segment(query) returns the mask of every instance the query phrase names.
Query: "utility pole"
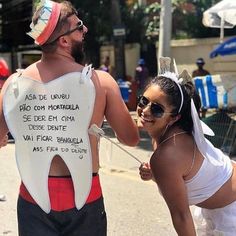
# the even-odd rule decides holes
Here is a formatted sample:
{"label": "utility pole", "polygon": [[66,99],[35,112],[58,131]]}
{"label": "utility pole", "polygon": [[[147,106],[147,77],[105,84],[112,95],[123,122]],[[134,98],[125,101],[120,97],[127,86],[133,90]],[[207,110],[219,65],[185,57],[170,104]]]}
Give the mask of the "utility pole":
{"label": "utility pole", "polygon": [[146,5],[146,0],[138,0],[139,6]]}
{"label": "utility pole", "polygon": [[161,12],[160,17],[159,36],[159,41],[158,54],[158,58],[162,56],[170,56],[171,52],[170,47],[171,38],[172,26],[172,5],[171,0],[161,0]]}
{"label": "utility pole", "polygon": [[124,80],[126,75],[125,66],[125,51],[124,45],[125,33],[125,29],[123,25],[122,24],[120,11],[120,7],[119,0],[112,0],[111,3],[111,15],[113,26],[114,47],[115,61],[115,79],[122,79]]}

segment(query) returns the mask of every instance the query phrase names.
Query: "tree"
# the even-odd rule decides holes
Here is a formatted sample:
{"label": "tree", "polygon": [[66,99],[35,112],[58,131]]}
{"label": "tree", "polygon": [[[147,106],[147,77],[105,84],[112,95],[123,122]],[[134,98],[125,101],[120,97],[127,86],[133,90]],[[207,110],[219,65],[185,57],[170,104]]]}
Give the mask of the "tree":
{"label": "tree", "polygon": [[99,58],[99,50],[101,45],[111,41],[112,31],[112,25],[109,8],[110,4],[110,0],[102,0],[98,1],[90,0],[82,1],[74,0],[70,2],[72,2],[74,6],[78,9],[79,15],[82,19],[84,23],[88,28],[88,32],[86,36],[85,44],[85,48],[87,61],[93,64],[93,66],[98,67],[100,63]]}
{"label": "tree", "polygon": [[15,48],[19,45],[24,45],[32,43],[32,41],[26,34],[29,30],[29,25],[31,20],[32,6],[32,0],[7,0],[9,1],[4,1],[2,4],[2,9],[1,13],[2,19],[2,36],[1,43],[3,52],[4,51],[10,51],[13,47]]}
{"label": "tree", "polygon": [[[219,29],[210,28],[206,27],[202,24],[202,20],[203,12],[208,9],[213,5],[221,0],[211,0],[213,1],[205,0],[174,0],[173,3],[173,34],[172,34],[175,39],[184,38],[198,38],[215,37],[219,37]],[[226,35],[231,35],[236,33],[235,29],[227,30]]]}
{"label": "tree", "polygon": [[[172,0],[172,39],[194,38],[217,37],[219,36],[219,29],[209,28],[205,27],[202,23],[202,18],[203,12],[209,8],[221,0]],[[145,6],[140,6],[137,1],[129,6],[128,10],[131,14],[126,14],[125,22],[127,23],[128,32],[127,39],[130,42],[137,40],[142,43],[148,40],[157,41],[159,36],[159,29],[160,13],[161,7],[158,2]],[[235,27],[234,29],[227,29],[226,35],[231,35],[236,33]]]}

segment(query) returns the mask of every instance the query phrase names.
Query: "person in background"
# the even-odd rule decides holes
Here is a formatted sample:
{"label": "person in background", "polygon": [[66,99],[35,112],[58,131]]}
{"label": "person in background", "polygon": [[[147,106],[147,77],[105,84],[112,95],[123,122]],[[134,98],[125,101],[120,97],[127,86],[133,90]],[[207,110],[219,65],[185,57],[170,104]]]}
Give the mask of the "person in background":
{"label": "person in background", "polygon": [[[198,115],[198,111],[201,105],[198,95],[191,80],[190,75],[185,71],[179,75],[174,72],[169,72],[170,64],[170,58],[160,58],[161,69],[160,74],[147,85],[142,97],[140,97],[137,110],[138,116],[138,126],[147,131],[153,140],[153,144],[154,152],[151,157],[150,163],[143,163],[140,167],[140,175],[142,180],[154,180],[166,202],[172,218],[173,225],[178,235],[185,236],[200,236],[217,235],[234,236],[236,231],[236,164],[220,150],[216,148],[204,137],[204,133],[211,135],[214,133],[205,124],[201,122]],[[190,205],[196,206],[193,218],[190,209]],[[195,230],[194,219],[196,226]]]}
{"label": "person in background", "polygon": [[14,73],[5,83],[0,96],[0,144],[10,129],[15,139],[17,165],[20,173],[21,183],[17,206],[18,226],[19,235],[50,236],[68,235],[85,236],[107,236],[107,221],[99,175],[99,135],[101,125],[105,117],[121,143],[134,147],[140,141],[137,127],[122,99],[118,85],[114,79],[109,73],[99,70],[93,70],[91,65],[83,66],[83,43],[88,29],[78,15],[71,3],[67,1],[57,2],[46,0],[39,4],[33,16],[29,34],[41,48],[42,52],[41,60],[37,61],[18,73]]}
{"label": "person in background", "polygon": [[110,64],[110,57],[108,56],[106,56],[103,62],[99,68],[99,70],[105,71],[106,72],[112,75],[112,77],[114,72],[112,66]]}
{"label": "person in background", "polygon": [[210,75],[210,72],[206,70],[203,68],[205,64],[205,62],[203,58],[199,58],[196,60],[196,64],[198,68],[192,72],[192,77],[195,78],[193,77],[203,76]]}
{"label": "person in background", "polygon": [[144,88],[148,81],[149,75],[149,71],[147,67],[144,59],[142,58],[140,58],[138,62],[138,65],[135,70],[135,76],[134,78],[136,82],[138,87],[138,91],[137,92],[138,96],[142,93]]}
{"label": "person in background", "polygon": [[[199,58],[196,60],[196,64],[198,68],[199,69],[194,70],[192,73],[192,78],[198,77],[199,76],[203,76],[210,75],[210,72],[206,70],[203,68],[205,64],[205,62],[203,58]],[[207,108],[203,107],[201,107],[200,112],[202,118],[205,118],[206,116]]]}

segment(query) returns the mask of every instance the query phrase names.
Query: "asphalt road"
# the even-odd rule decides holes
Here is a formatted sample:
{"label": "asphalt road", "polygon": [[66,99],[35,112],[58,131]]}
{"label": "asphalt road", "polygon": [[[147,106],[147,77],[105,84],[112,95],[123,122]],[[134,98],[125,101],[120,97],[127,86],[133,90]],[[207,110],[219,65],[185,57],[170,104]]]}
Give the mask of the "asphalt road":
{"label": "asphalt road", "polygon": [[[101,159],[100,166],[100,174],[108,221],[108,236],[165,236],[170,236],[175,235],[167,208],[164,201],[160,196],[157,190],[155,183],[142,181],[139,177],[138,172],[139,163],[122,150],[102,137],[100,148]],[[0,236],[17,236],[16,205],[17,198],[20,179],[18,173],[14,155],[15,147],[14,143],[8,145],[0,150],[0,172],[1,176],[0,187],[0,194],[6,194],[7,201],[0,201]],[[151,153],[150,144],[147,137],[142,137],[139,147],[133,148],[123,147],[137,157],[142,161],[147,161]],[[107,136],[112,138],[113,142],[118,142],[109,131]]]}

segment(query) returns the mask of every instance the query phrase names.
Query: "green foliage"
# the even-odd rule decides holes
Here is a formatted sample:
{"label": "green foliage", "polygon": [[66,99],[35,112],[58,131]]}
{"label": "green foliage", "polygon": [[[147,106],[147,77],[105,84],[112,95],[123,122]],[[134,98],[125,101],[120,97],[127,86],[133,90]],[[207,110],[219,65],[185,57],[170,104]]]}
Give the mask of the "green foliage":
{"label": "green foliage", "polygon": [[100,46],[106,42],[110,41],[112,33],[112,25],[110,11],[109,12],[110,6],[110,0],[100,0],[96,1],[92,0],[81,1],[77,0],[73,0],[72,3],[77,9],[79,13],[79,17],[83,20],[88,29],[88,33],[86,34],[85,47],[86,55],[88,63],[93,63],[94,66],[97,67],[99,66],[99,50]]}
{"label": "green foliage", "polygon": [[[212,6],[219,2],[221,0],[210,0],[212,1],[206,0],[172,0],[173,8],[173,16],[172,14],[173,21],[172,30],[173,28],[172,34],[172,38],[178,39],[185,38],[198,38],[215,37],[219,37],[219,29],[205,27],[202,23],[203,12],[210,8]],[[233,30],[225,30],[225,34],[231,34],[230,31],[235,33],[235,29]]]}
{"label": "green foliage", "polygon": [[127,30],[127,38],[126,38],[128,42],[141,42],[141,43],[148,40],[156,40],[158,35],[159,29],[159,22],[160,8],[161,10],[160,4],[156,2],[147,6],[140,5],[136,2],[128,8],[127,7],[123,10],[124,16],[124,22],[126,26]]}
{"label": "green foliage", "polygon": [[33,0],[33,8],[36,9],[37,5],[42,1],[40,0]]}
{"label": "green foliage", "polygon": [[[111,0],[88,0],[84,1],[78,0],[71,0],[73,4],[77,7],[85,24],[89,30],[86,36],[86,52],[88,52],[88,60],[97,66],[99,63],[99,49],[101,45],[112,42],[113,38],[113,30],[112,19],[115,15],[110,11],[111,7]],[[139,5],[138,0],[130,1],[126,4],[127,1],[123,0],[117,0],[119,3],[122,22],[125,26],[126,30],[126,43],[138,42],[142,45],[149,41],[156,42],[158,39],[161,7],[159,3],[155,2],[147,6]],[[203,26],[202,19],[203,12],[221,0],[172,0],[172,39],[194,38],[198,38],[219,36],[219,29],[214,29]],[[235,29],[231,30],[232,31],[235,35]],[[231,31],[227,30],[226,34]],[[40,0],[34,0],[35,2]]]}
{"label": "green foliage", "polygon": [[159,3],[155,2],[156,3],[151,4],[145,8],[146,22],[147,27],[146,30],[145,37],[146,35],[147,39],[156,40],[159,34],[159,28],[160,16],[161,6]]}
{"label": "green foliage", "polygon": [[[172,0],[172,39],[194,38],[215,37],[219,37],[219,29],[207,28],[202,24],[202,20],[203,12],[208,9],[213,5],[219,2],[221,0]],[[150,40],[154,41],[158,40],[160,19],[160,14],[161,8],[160,4],[156,2],[145,7],[143,6],[139,6],[137,2],[135,2],[128,11],[130,12],[130,15],[125,18],[125,22],[128,29],[127,33],[132,33],[132,35],[127,35],[128,41],[134,42],[138,40],[138,42],[142,42],[146,40]],[[225,30],[225,35],[235,34],[235,29],[230,30]]]}
{"label": "green foliage", "polygon": [[129,7],[131,8],[125,7],[122,10],[122,18],[126,28],[126,42],[130,43],[135,42],[142,42],[144,37],[145,32],[144,31],[144,27],[145,23],[144,18],[144,7],[140,6],[136,3],[132,6]]}

